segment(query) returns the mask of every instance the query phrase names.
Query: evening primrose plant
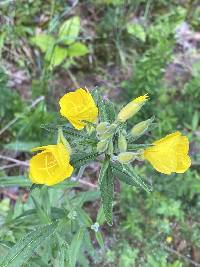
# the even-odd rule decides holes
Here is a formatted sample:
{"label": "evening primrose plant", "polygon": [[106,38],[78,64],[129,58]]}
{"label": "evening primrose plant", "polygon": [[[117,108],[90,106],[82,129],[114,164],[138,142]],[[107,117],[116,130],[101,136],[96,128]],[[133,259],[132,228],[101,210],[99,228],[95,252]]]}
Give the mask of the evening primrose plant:
{"label": "evening primrose plant", "polygon": [[94,161],[99,161],[101,164],[101,169],[99,175],[99,186],[103,210],[105,218],[108,224],[112,226],[113,220],[112,213],[114,189],[114,179],[116,178],[125,183],[132,186],[138,186],[149,192],[151,187],[147,179],[140,175],[134,166],[140,161],[149,162],[157,171],[168,175],[172,173],[183,173],[190,167],[191,161],[188,155],[189,145],[188,139],[179,132],[172,133],[151,144],[142,144],[138,143],[138,139],[145,134],[152,125],[154,118],[150,118],[132,126],[130,130],[127,127],[127,121],[138,113],[148,100],[148,95],[140,96],[134,99],[126,105],[116,114],[114,104],[108,100],[103,99],[98,89],[93,90],[91,93],[86,89],[80,88],[75,91],[65,94],[59,101],[61,115],[67,120],[65,125],[42,125],[48,131],[58,132],[57,144],[52,144],[40,147],[34,148],[33,151],[40,151],[30,161],[30,172],[29,176],[33,184],[53,186],[64,181],[73,175],[79,177],[87,165]]}

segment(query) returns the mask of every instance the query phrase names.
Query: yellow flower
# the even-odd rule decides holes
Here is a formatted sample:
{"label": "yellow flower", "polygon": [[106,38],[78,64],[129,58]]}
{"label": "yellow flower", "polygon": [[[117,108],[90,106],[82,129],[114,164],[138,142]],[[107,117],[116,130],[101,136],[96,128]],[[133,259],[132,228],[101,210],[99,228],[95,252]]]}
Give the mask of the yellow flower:
{"label": "yellow flower", "polygon": [[166,241],[167,243],[171,243],[173,241],[173,237],[171,236],[167,236]]}
{"label": "yellow flower", "polygon": [[138,112],[148,99],[148,96],[145,94],[144,96],[140,96],[133,100],[124,107],[122,108],[117,117],[117,120],[121,122],[125,122],[126,121]]}
{"label": "yellow flower", "polygon": [[171,134],[170,134],[163,138],[153,143],[153,146],[150,147],[144,150],[144,158],[150,162],[157,171],[166,174],[171,174],[172,172],[181,173],[185,172],[190,166],[191,165],[191,161],[189,155],[188,157],[189,143],[188,138],[185,136],[181,136],[181,132],[176,132]]}
{"label": "yellow flower", "polygon": [[90,93],[85,90],[81,88],[79,88],[74,92],[70,92],[66,94],[61,98],[59,102],[60,106],[60,111],[61,115],[67,118],[74,127],[78,130],[79,130],[83,129],[86,124],[85,122],[96,122],[96,121],[98,114],[98,109]]}
{"label": "yellow flower", "polygon": [[40,184],[45,184],[49,186],[61,182],[67,178],[70,177],[73,171],[73,167],[71,166],[69,162],[70,158],[70,154],[68,148],[67,148],[61,143],[56,144],[58,145],[51,145],[39,147],[34,148],[33,151],[37,151],[39,150],[43,151],[32,157],[30,161],[30,178],[33,183]]}

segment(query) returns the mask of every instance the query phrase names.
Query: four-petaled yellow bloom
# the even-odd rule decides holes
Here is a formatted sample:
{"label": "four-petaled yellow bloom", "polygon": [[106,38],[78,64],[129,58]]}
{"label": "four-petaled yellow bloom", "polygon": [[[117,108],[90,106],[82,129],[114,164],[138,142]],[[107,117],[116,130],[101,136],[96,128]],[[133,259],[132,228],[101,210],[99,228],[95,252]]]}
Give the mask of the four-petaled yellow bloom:
{"label": "four-petaled yellow bloom", "polygon": [[74,127],[78,130],[79,130],[83,129],[87,122],[95,123],[96,121],[98,114],[98,109],[90,93],[85,90],[81,88],[79,89],[78,89],[74,92],[70,92],[66,94],[61,98],[59,102],[60,106],[60,111],[61,115],[67,118]]}
{"label": "four-petaled yellow bloom", "polygon": [[144,150],[144,158],[150,162],[157,171],[166,174],[170,174],[174,172],[178,173],[182,173],[186,171],[190,166],[191,164],[191,160],[189,156],[188,155],[189,146],[189,142],[186,136],[181,136],[181,132],[177,132],[170,134],[163,138],[153,143],[153,146],[148,148]]}
{"label": "four-petaled yellow bloom", "polygon": [[148,99],[148,96],[145,94],[144,96],[140,96],[135,99],[134,99],[124,107],[122,108],[117,117],[117,120],[121,122],[125,122],[126,121],[138,112]]}
{"label": "four-petaled yellow bloom", "polygon": [[66,147],[61,143],[56,144],[58,145],[51,145],[39,147],[34,148],[33,151],[37,151],[39,150],[43,151],[32,157],[30,161],[30,178],[33,183],[38,184],[44,184],[50,186],[61,182],[67,178],[70,177],[73,171],[73,167],[71,166],[69,162],[70,158],[70,153],[67,147]]}

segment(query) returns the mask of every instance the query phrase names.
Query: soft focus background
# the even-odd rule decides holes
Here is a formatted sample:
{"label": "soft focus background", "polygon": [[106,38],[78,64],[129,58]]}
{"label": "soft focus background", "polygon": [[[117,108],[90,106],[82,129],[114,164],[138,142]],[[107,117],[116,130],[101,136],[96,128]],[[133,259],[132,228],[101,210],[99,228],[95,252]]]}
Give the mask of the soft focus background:
{"label": "soft focus background", "polygon": [[[142,94],[149,93],[150,100],[139,114],[133,118],[131,124],[155,115],[158,126],[147,135],[143,141],[150,142],[174,131],[179,130],[190,138],[190,154],[192,158],[192,167],[184,174],[166,176],[158,173],[147,164],[136,167],[152,181],[153,192],[149,194],[141,190],[115,183],[116,189],[113,227],[109,227],[105,224],[101,227],[106,249],[101,249],[93,240],[96,253],[94,257],[89,256],[89,266],[152,267],[167,267],[200,266],[200,141],[200,0],[89,0],[81,1],[69,0],[0,0],[0,158],[1,162],[0,173],[0,256],[4,255],[5,244],[13,244],[31,228],[30,223],[6,224],[10,216],[18,216],[22,210],[28,209],[31,205],[28,200],[29,192],[29,181],[23,178],[27,173],[27,163],[31,156],[30,149],[35,146],[55,142],[55,137],[42,129],[40,124],[64,122],[59,115],[58,99],[66,92],[81,87],[87,87],[90,91],[97,86],[102,89],[104,95],[116,103],[116,109],[120,109],[123,104]],[[57,52],[49,59],[48,49],[53,41],[57,40],[62,23],[75,16],[74,23],[80,22],[80,32],[73,33],[77,39],[67,40],[57,44]],[[98,165],[93,164],[86,169],[82,179],[92,185],[97,184]],[[84,201],[84,209],[94,218],[99,205],[99,198],[90,196]],[[48,266],[42,260],[27,266]],[[79,191],[93,190],[92,186],[84,185]],[[11,185],[15,182],[19,186],[9,186],[9,180]]]}

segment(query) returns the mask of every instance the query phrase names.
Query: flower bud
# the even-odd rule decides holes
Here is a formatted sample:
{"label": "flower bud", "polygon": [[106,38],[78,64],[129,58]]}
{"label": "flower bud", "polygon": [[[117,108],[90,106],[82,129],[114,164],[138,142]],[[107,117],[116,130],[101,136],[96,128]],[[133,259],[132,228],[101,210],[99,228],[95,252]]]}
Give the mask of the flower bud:
{"label": "flower bud", "polygon": [[108,139],[112,137],[113,135],[113,133],[108,131],[104,133],[100,135],[99,134],[99,139],[102,140]]}
{"label": "flower bud", "polygon": [[118,138],[118,148],[120,152],[126,152],[127,148],[127,142],[125,137],[121,132]]}
{"label": "flower bud", "polygon": [[137,137],[143,134],[148,128],[153,119],[149,119],[144,121],[143,121],[137,124],[132,127],[131,132],[130,132],[133,137]]}
{"label": "flower bud", "polygon": [[136,154],[132,152],[124,152],[120,153],[117,157],[117,160],[121,163],[126,164],[131,162],[136,159]]}
{"label": "flower bud", "polygon": [[107,131],[109,125],[108,122],[101,122],[101,123],[97,125],[96,130],[98,134],[102,134]]}
{"label": "flower bud", "polygon": [[97,145],[97,151],[101,153],[105,151],[108,147],[109,141],[107,140],[102,140],[98,142]]}
{"label": "flower bud", "polygon": [[148,99],[148,96],[146,95],[142,96],[141,96],[135,99],[129,103],[124,107],[122,108],[117,117],[117,120],[120,122],[125,122],[134,115],[138,112]]}

